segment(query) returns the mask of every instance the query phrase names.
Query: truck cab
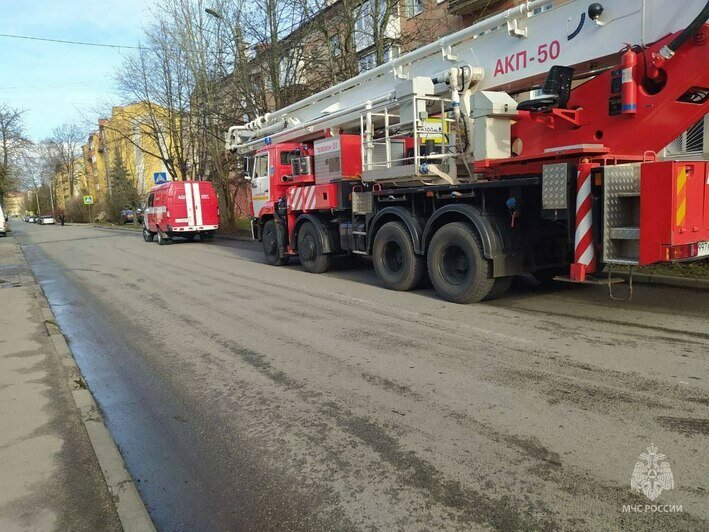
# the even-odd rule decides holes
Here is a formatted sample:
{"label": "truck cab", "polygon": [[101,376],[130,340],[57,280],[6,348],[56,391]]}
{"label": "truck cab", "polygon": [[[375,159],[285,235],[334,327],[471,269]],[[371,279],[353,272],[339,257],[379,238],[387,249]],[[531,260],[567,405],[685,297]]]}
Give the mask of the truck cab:
{"label": "truck cab", "polygon": [[253,213],[256,218],[262,219],[274,214],[274,205],[282,198],[286,196],[288,188],[295,184],[312,184],[315,180],[311,170],[311,161],[312,149],[309,145],[301,143],[282,143],[277,145],[269,144],[257,151],[252,160],[250,166],[249,178],[251,182]]}

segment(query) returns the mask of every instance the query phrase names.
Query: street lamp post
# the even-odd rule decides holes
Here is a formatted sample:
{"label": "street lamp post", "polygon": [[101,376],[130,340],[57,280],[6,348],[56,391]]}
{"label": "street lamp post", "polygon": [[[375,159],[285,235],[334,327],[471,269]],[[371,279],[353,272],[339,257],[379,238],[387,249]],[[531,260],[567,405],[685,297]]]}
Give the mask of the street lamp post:
{"label": "street lamp post", "polygon": [[54,217],[55,211],[55,207],[54,203],[53,192],[54,181],[52,178],[50,181],[49,187],[50,201],[52,214]]}

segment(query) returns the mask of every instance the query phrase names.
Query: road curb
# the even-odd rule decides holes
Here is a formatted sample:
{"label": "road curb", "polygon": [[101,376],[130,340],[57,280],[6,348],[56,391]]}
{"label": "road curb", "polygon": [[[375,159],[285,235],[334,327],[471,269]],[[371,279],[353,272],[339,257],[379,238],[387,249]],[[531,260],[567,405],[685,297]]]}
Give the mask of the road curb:
{"label": "road curb", "polygon": [[125,532],[155,531],[155,527],[150,517],[130,474],[126,468],[118,447],[105,424],[99,408],[85,382],[71,350],[57,323],[48,301],[41,286],[31,274],[34,296],[40,309],[46,330],[55,351],[66,371],[66,381],[80,415],[115,506],[120,522]]}
{"label": "road curb", "polygon": [[[140,234],[141,230],[140,228],[132,229],[133,228],[128,228],[117,226],[106,226],[102,225],[92,224],[92,227],[102,229],[121,231],[134,233],[139,234]],[[137,226],[140,227],[142,226]]]}
{"label": "road curb", "polygon": [[[687,288],[699,290],[709,290],[709,280],[704,279],[668,276],[639,273],[633,273],[633,282],[636,284],[647,284],[657,286],[675,287],[682,288]],[[614,272],[613,275],[626,279],[630,278],[628,273],[619,272]]]}

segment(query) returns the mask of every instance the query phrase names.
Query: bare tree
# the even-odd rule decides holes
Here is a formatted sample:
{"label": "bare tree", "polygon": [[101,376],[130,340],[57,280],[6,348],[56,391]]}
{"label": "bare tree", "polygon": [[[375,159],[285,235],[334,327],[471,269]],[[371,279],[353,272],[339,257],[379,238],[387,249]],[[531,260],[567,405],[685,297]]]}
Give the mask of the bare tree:
{"label": "bare tree", "polygon": [[[173,180],[194,178],[194,172],[190,163],[192,156],[193,133],[190,122],[190,99],[195,85],[188,67],[185,54],[175,36],[176,21],[171,21],[161,9],[156,15],[156,22],[145,31],[146,45],[135,54],[127,58],[117,74],[119,88],[127,100],[143,104],[143,112],[131,115],[129,128],[120,128],[110,124],[105,127],[147,155],[160,159]],[[132,133],[136,129],[153,141],[149,143],[138,143]]]}
{"label": "bare tree", "polygon": [[229,125],[243,121],[250,114],[254,115],[267,109],[262,92],[254,83],[253,66],[242,28],[244,13],[240,2],[217,0],[207,3],[200,0],[164,0],[161,7],[162,22],[173,29],[170,38],[170,46],[180,57],[180,67],[185,69],[183,77],[190,90],[181,114],[186,131],[184,147],[192,178],[211,180],[218,191],[222,205],[222,225],[228,229],[233,226],[236,198],[246,184],[239,170],[238,161],[223,150],[224,133]]}
{"label": "bare tree", "polygon": [[47,145],[42,143],[28,145],[18,159],[17,181],[20,188],[29,192],[26,209],[40,214],[54,212],[56,191],[54,178],[57,164]]}
{"label": "bare tree", "polygon": [[[313,61],[310,68],[324,80],[331,76],[330,85],[357,75],[363,70],[373,68],[389,61],[399,53],[430,42],[436,36],[458,29],[453,16],[442,15],[436,0],[364,0],[299,0],[307,16],[309,32],[319,34],[319,48],[314,51],[318,59]],[[311,76],[309,72],[309,85]]]}
{"label": "bare tree", "polygon": [[23,156],[32,143],[25,137],[23,118],[24,111],[12,108],[4,104],[0,104],[0,186],[0,202],[2,202],[4,195],[18,185],[18,173],[20,168],[17,163]]}
{"label": "bare tree", "polygon": [[45,141],[48,151],[49,158],[55,166],[56,170],[66,172],[68,184],[69,197],[73,199],[78,191],[78,180],[81,175],[80,162],[82,159],[82,151],[81,146],[85,138],[85,134],[79,126],[69,123],[65,123],[53,129],[51,137]]}

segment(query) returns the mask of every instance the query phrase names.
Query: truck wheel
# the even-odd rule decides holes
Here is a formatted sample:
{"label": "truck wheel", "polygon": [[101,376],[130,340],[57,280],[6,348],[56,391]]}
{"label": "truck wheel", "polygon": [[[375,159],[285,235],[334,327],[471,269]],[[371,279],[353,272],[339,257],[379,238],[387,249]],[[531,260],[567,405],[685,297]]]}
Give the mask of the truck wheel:
{"label": "truck wheel", "polygon": [[145,242],[153,242],[154,238],[154,234],[148,230],[148,228],[144,226],[143,229],[143,237]]}
{"label": "truck wheel", "polygon": [[501,277],[495,278],[493,287],[488,295],[484,299],[485,301],[489,301],[497,299],[501,297],[508,291],[514,280],[514,276],[509,276],[507,277]]}
{"label": "truck wheel", "polygon": [[301,227],[298,233],[298,252],[301,263],[304,269],[311,273],[324,273],[330,268],[331,260],[330,255],[323,254],[318,232],[314,225],[310,222],[305,222]]}
{"label": "truck wheel", "polygon": [[288,257],[279,258],[278,246],[277,229],[275,221],[269,219],[264,226],[262,237],[262,245],[267,263],[274,266],[282,266],[288,263]]}
{"label": "truck wheel", "polygon": [[415,254],[412,239],[405,225],[400,222],[388,222],[382,226],[376,235],[373,247],[373,262],[376,273],[385,286],[390,289],[400,291],[407,291],[417,286],[422,280],[425,270],[425,259],[421,256]]}
{"label": "truck wheel", "polygon": [[470,225],[460,222],[446,224],[434,234],[429,247],[427,260],[429,276],[436,291],[441,297],[449,301],[462,304],[482,301],[489,295],[496,281],[492,276],[492,265],[483,255],[480,238]]}
{"label": "truck wheel", "polygon": [[172,241],[167,235],[158,229],[157,234],[157,241],[158,245],[166,245],[171,243]]}

